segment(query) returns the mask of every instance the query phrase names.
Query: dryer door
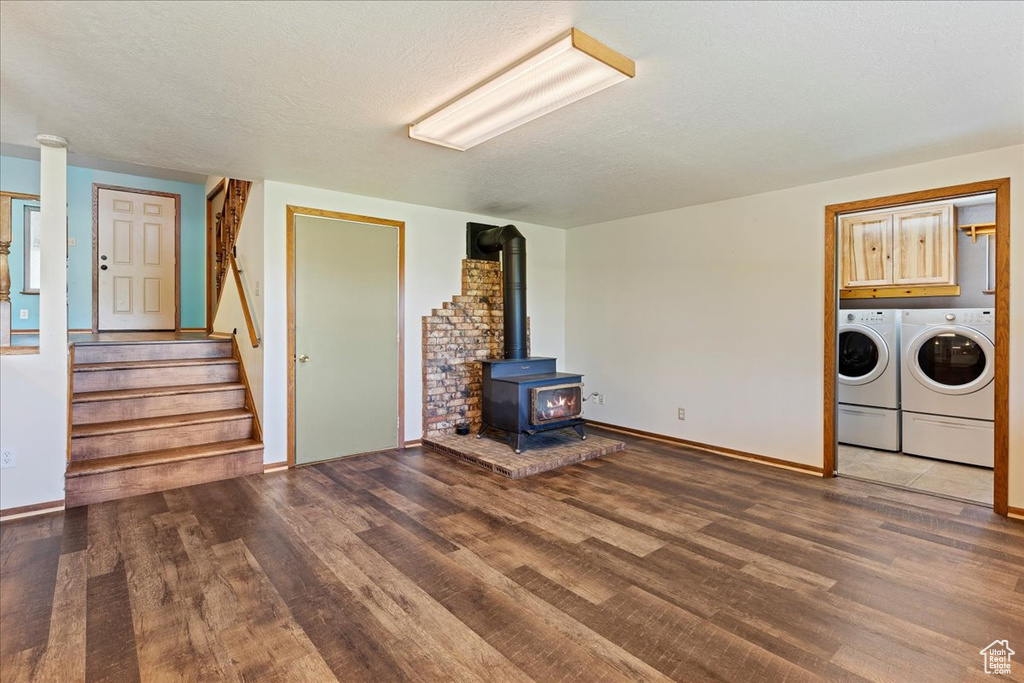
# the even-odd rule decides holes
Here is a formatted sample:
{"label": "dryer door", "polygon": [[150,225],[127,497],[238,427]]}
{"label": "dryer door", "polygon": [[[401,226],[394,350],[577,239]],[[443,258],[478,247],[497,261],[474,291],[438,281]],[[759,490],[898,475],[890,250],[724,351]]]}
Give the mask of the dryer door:
{"label": "dryer door", "polygon": [[972,328],[956,325],[928,327],[911,341],[907,348],[907,356],[904,360],[910,372],[917,381],[929,389],[941,394],[958,395],[973,393],[985,387],[992,381],[994,374],[994,346],[988,337]]}
{"label": "dryer door", "polygon": [[838,332],[838,378],[841,383],[852,386],[867,384],[882,375],[889,363],[889,350],[883,338],[872,328],[857,324],[839,325]]}

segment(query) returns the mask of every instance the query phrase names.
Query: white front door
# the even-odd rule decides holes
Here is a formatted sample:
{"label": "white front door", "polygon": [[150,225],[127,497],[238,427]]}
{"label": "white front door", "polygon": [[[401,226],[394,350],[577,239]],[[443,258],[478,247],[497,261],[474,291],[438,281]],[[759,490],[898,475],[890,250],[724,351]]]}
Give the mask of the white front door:
{"label": "white front door", "polygon": [[98,330],[174,330],[177,297],[175,271],[175,198],[169,197],[100,188],[98,192],[98,271]]}

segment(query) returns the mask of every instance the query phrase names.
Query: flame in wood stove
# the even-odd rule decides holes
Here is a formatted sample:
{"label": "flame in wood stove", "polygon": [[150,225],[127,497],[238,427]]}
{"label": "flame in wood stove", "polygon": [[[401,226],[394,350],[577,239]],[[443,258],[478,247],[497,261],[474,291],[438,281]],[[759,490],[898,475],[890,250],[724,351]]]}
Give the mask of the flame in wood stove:
{"label": "flame in wood stove", "polygon": [[577,400],[575,393],[567,395],[558,391],[554,397],[545,400],[546,408],[541,410],[541,415],[543,419],[547,420],[558,417],[564,417],[573,416],[577,414],[576,408]]}

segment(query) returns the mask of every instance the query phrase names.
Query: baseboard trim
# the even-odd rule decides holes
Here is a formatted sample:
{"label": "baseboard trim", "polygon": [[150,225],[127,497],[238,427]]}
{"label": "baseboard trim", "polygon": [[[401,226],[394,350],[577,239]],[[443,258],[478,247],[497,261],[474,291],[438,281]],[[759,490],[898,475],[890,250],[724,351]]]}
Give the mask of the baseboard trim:
{"label": "baseboard trim", "polygon": [[64,499],[60,499],[53,501],[45,502],[23,506],[4,509],[0,510],[0,521],[7,521],[19,518],[56,512],[64,510]]}
{"label": "baseboard trim", "polygon": [[1008,510],[1008,517],[1017,519],[1024,520],[1024,508],[1020,508],[1009,506],[1007,510]]}
{"label": "baseboard trim", "polygon": [[413,440],[404,442],[404,447],[406,448],[418,446],[422,445],[422,440],[420,439]]}
{"label": "baseboard trim", "polygon": [[285,461],[281,461],[269,463],[264,463],[263,470],[265,474],[270,472],[277,471],[288,468],[288,464],[286,460]]}
{"label": "baseboard trim", "polygon": [[727,457],[760,463],[805,474],[821,476],[823,471],[821,467],[797,463],[767,456],[680,438],[592,420],[587,420],[587,424],[647,439],[694,448]]}

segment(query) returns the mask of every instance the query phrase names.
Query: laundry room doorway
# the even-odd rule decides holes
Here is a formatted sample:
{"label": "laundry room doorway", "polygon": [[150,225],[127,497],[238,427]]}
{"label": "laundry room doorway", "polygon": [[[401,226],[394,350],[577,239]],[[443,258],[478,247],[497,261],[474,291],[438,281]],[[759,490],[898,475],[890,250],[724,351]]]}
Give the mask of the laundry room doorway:
{"label": "laundry room doorway", "polygon": [[1009,287],[1009,178],[826,206],[825,378],[824,475],[854,478],[986,506],[1003,515],[1008,513],[1009,419],[1008,409]]}

